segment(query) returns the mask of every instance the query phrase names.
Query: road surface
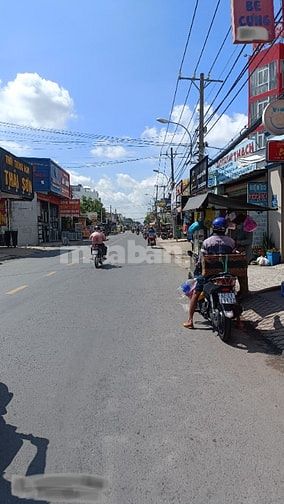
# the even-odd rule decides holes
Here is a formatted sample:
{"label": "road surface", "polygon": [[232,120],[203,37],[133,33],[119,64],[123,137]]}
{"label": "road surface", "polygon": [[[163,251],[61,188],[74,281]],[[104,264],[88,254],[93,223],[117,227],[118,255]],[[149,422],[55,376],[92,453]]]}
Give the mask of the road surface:
{"label": "road surface", "polygon": [[[96,474],[106,477],[110,485],[102,498],[102,503],[119,504],[173,503],[194,504],[279,504],[283,502],[284,413],[283,358],[274,354],[273,348],[242,333],[236,332],[231,345],[222,343],[199,316],[195,332],[182,329],[185,313],[176,289],[184,278],[184,272],[157,248],[146,261],[144,239],[130,233],[111,237],[109,243],[113,264],[108,263],[104,269],[96,270],[90,260],[88,247],[77,248],[67,247],[60,256],[56,250],[42,256],[9,261],[0,265],[1,380],[0,395],[0,455],[2,474],[0,485],[0,502],[6,504],[32,504],[31,500],[17,499],[11,496],[8,480],[14,474],[37,473],[71,472]],[[10,397],[4,385],[14,394]]]}

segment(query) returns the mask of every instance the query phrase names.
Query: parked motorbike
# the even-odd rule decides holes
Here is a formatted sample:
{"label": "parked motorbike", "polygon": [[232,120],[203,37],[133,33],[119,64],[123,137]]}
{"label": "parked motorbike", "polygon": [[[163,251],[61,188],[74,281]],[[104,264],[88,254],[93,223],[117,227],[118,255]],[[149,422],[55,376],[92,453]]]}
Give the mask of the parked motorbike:
{"label": "parked motorbike", "polygon": [[209,320],[212,325],[214,333],[216,332],[222,341],[228,341],[231,335],[232,321],[240,316],[242,309],[237,300],[236,295],[236,284],[237,278],[229,273],[221,273],[213,277],[211,277],[209,281],[205,283],[203,290],[203,294],[198,302],[199,311],[205,319]]}
{"label": "parked motorbike", "polygon": [[92,247],[92,255],[94,262],[96,268],[102,267],[105,260],[103,247],[99,245],[97,245]]}
{"label": "parked motorbike", "polygon": [[[213,331],[217,333],[221,340],[225,342],[229,340],[231,336],[232,321],[240,316],[242,312],[242,308],[237,300],[236,293],[236,289],[237,277],[229,273],[222,272],[209,278],[207,282],[204,284],[203,291],[198,300],[198,310],[204,318],[210,321]],[[197,263],[198,255],[191,252],[187,253],[194,258],[195,263]],[[194,276],[200,273],[196,264]]]}
{"label": "parked motorbike", "polygon": [[148,236],[148,246],[156,246],[156,237],[154,236]]}

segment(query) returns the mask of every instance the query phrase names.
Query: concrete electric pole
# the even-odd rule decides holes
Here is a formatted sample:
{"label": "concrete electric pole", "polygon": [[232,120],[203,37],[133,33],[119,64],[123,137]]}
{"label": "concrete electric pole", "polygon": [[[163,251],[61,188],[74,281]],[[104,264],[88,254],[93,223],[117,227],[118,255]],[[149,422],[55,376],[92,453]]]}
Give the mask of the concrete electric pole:
{"label": "concrete electric pole", "polygon": [[[217,80],[209,78],[211,77],[205,78],[204,73],[201,73],[199,78],[195,77],[184,77],[180,76],[179,78],[182,80],[190,80],[194,84],[197,89],[199,93],[199,126],[198,130],[199,142],[198,157],[200,162],[205,156],[205,146],[204,137],[206,130],[204,126],[205,90],[208,85],[213,82],[220,83],[224,82],[221,80]],[[200,84],[196,84],[197,81]]]}

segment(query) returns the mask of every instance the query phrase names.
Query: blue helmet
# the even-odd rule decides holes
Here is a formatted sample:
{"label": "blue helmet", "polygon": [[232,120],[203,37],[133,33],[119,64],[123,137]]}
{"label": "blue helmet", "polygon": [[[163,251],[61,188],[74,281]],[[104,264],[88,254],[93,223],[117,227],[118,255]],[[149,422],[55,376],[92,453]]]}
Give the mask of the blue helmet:
{"label": "blue helmet", "polygon": [[214,219],[212,223],[213,231],[216,231],[225,232],[227,225],[226,219],[223,217],[218,217]]}

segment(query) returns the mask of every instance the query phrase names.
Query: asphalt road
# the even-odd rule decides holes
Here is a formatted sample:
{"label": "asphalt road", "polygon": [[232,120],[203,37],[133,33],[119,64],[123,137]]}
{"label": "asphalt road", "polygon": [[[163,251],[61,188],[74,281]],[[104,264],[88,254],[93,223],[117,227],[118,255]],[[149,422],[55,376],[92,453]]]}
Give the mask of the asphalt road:
{"label": "asphalt road", "polygon": [[[14,395],[8,398],[5,386],[0,386],[0,462],[2,476],[0,483],[0,504],[30,504],[34,501],[12,498],[8,481],[12,474],[66,472],[98,474],[108,479],[109,487],[102,499],[102,503],[119,504],[173,503],[194,504],[283,504],[284,410],[284,373],[283,358],[274,354],[273,347],[237,331],[230,346],[218,340],[207,325],[199,318],[196,331],[187,331],[181,326],[186,315],[176,290],[183,279],[184,272],[161,250],[149,251],[146,259],[144,238],[127,234],[111,237],[109,243],[113,264],[108,263],[104,269],[96,270],[90,261],[88,246],[70,253],[72,248],[66,248],[61,256],[55,249],[51,254],[4,262],[0,267],[1,381]],[[138,247],[135,254],[133,239]]]}

